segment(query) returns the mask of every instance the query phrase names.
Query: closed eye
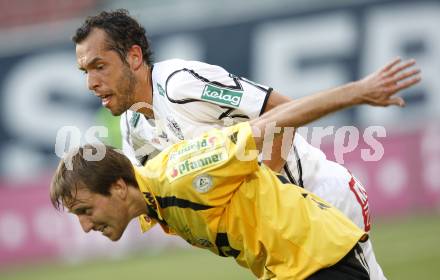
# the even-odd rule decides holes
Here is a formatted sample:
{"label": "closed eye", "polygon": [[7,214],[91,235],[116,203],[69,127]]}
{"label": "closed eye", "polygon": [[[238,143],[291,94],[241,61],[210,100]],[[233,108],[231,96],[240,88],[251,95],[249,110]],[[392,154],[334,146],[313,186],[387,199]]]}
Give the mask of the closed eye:
{"label": "closed eye", "polygon": [[72,213],[78,215],[91,215],[91,208],[85,207],[80,207],[82,208],[78,208],[74,210],[72,210]]}

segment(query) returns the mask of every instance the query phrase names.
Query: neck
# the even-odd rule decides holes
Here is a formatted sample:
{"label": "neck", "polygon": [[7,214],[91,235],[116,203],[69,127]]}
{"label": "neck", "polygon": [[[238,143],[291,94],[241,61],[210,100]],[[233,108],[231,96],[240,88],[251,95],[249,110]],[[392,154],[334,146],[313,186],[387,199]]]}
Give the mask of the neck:
{"label": "neck", "polygon": [[147,205],[144,199],[144,197],[142,193],[139,189],[132,186],[129,186],[130,191],[129,192],[130,199],[127,201],[130,201],[129,206],[129,215],[131,219],[135,218],[143,214],[147,214]]}
{"label": "neck", "polygon": [[136,91],[136,95],[137,97],[133,109],[138,112],[144,114],[148,118],[154,118],[153,107],[152,108],[153,100],[153,93],[152,74],[152,70],[151,66],[145,65],[139,73],[137,78]]}

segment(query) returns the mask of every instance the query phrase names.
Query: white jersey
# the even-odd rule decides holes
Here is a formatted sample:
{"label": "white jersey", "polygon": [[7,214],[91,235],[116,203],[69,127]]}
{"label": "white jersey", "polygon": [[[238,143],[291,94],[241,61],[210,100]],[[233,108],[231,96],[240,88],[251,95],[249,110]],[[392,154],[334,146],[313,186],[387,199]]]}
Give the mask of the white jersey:
{"label": "white jersey", "polygon": [[[218,128],[259,117],[265,110],[265,106],[272,89],[231,74],[221,67],[195,61],[188,61],[177,59],[172,59],[154,64],[152,71],[153,103],[154,120],[147,119],[144,115],[131,111],[125,112],[121,117],[121,129],[123,140],[123,151],[135,164],[142,165],[148,160],[170,145],[184,139],[190,139],[214,127]],[[370,228],[368,202],[365,189],[358,183],[352,185],[354,178],[343,166],[328,160],[322,151],[312,146],[297,133],[294,139],[294,145],[289,154],[287,162],[283,169],[283,174],[287,176],[291,182],[307,189],[328,201],[340,210],[360,227],[368,232]],[[371,279],[384,279],[379,266],[377,276],[371,275]],[[374,270],[376,265],[372,263],[369,268]]]}
{"label": "white jersey", "polygon": [[[158,152],[180,140],[192,138],[214,127],[221,127],[239,122],[256,118],[264,112],[266,103],[272,89],[230,74],[221,67],[199,62],[174,59],[154,64],[152,72],[154,120],[147,120],[144,115],[128,110],[121,118],[121,129],[124,143],[123,147],[124,153],[137,163],[142,164]],[[323,152],[307,143],[300,135],[296,133],[294,143],[296,148],[291,151],[284,171],[290,181],[302,187],[313,188],[317,177],[317,172],[325,166],[327,161]]]}
{"label": "white jersey", "polygon": [[[223,127],[258,117],[264,112],[266,103],[272,89],[230,74],[221,67],[195,61],[188,61],[173,59],[154,64],[152,72],[153,92],[153,104],[154,120],[149,120],[139,113],[128,111],[121,116],[121,128],[123,139],[123,152],[138,164],[143,164],[147,159],[152,157],[159,151],[181,140],[192,138],[214,127]],[[289,179],[298,185],[303,186],[314,174],[320,162],[325,161],[325,155],[319,150],[308,144],[298,133],[295,137],[295,144],[297,151],[292,150],[291,156],[293,164],[289,162],[286,168]],[[307,158],[307,162],[302,161],[300,157]]]}

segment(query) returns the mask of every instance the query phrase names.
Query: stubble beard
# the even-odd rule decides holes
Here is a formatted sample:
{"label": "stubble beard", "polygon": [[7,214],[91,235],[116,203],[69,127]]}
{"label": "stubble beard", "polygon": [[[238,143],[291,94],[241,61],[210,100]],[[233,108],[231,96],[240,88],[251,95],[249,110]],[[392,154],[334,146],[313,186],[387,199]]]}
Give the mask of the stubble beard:
{"label": "stubble beard", "polygon": [[134,103],[134,93],[137,82],[136,78],[130,69],[125,65],[121,76],[118,80],[117,95],[119,99],[117,106],[114,110],[110,110],[113,116],[119,116],[130,108]]}

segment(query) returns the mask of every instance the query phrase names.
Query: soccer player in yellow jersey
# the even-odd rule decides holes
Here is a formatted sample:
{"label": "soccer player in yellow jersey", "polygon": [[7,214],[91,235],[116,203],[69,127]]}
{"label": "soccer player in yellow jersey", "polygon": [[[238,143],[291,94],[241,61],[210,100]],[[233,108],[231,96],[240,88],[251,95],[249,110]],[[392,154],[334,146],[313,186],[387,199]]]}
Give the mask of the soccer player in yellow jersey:
{"label": "soccer player in yellow jersey", "polygon": [[252,121],[242,123],[220,130],[212,130],[195,139],[180,142],[165,150],[141,168],[133,168],[127,157],[109,148],[101,161],[88,161],[86,156],[95,146],[86,145],[66,158],[69,162],[61,161],[52,182],[50,194],[52,202],[57,209],[64,207],[77,216],[85,232],[92,230],[100,231],[115,242],[121,237],[130,220],[137,217],[144,232],[158,222],[166,233],[177,234],[195,246],[208,249],[218,255],[234,257],[239,264],[250,269],[259,279],[369,279],[368,271],[358,243],[368,238],[365,233],[333,207],[308,191],[291,184],[284,178],[258,162],[257,157],[262,148],[263,141],[260,137],[269,123],[276,122],[278,127],[298,127],[329,113],[354,105],[367,104],[381,106],[404,105],[403,99],[392,96],[398,91],[419,82],[418,69],[396,76],[392,75],[396,61],[381,70],[386,79],[378,84],[379,90],[353,93],[349,89],[344,96],[335,96],[330,92],[311,96],[299,102],[293,101],[280,106],[276,112],[271,111]]}

